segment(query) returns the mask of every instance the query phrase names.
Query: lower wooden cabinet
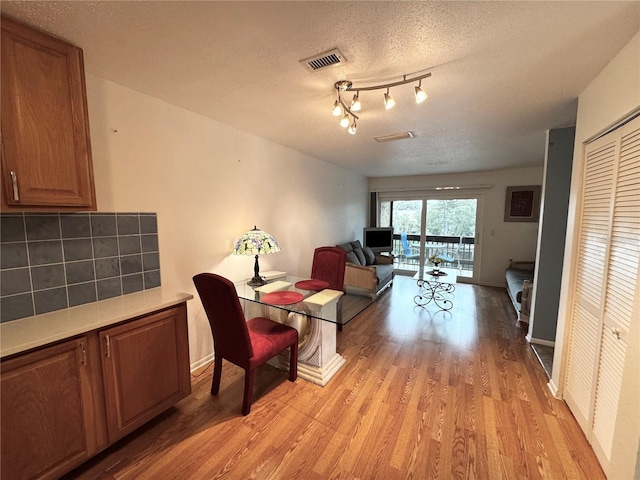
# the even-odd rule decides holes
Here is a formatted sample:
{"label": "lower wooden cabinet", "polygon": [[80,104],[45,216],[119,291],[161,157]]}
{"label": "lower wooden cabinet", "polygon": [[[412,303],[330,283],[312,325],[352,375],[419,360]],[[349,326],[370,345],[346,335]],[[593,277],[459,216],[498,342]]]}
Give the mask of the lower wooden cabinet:
{"label": "lower wooden cabinet", "polygon": [[86,356],[87,338],[83,337],[18,357],[2,363],[0,387],[2,392],[1,403],[1,434],[0,441],[2,477],[6,479],[31,478],[55,478],[90,456],[96,448],[88,420],[92,417],[91,402],[87,401],[90,395],[90,383],[88,379]]}
{"label": "lower wooden cabinet", "polygon": [[165,410],[190,393],[190,373],[188,368],[180,368],[181,365],[188,364],[188,342],[185,316],[181,310],[171,309],[122,325],[100,332],[101,345],[109,440],[113,442],[124,436]]}
{"label": "lower wooden cabinet", "polygon": [[108,329],[90,332],[82,336],[3,360],[0,366],[0,467],[3,480],[58,478],[89,458],[167,409],[191,392],[190,382],[186,304],[181,305],[130,320]]}

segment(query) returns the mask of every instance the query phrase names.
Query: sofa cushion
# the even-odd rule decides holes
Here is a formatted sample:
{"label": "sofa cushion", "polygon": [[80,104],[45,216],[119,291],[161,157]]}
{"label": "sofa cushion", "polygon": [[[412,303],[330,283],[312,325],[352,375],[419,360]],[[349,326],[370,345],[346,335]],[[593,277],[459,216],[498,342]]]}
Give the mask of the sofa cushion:
{"label": "sofa cushion", "polygon": [[357,256],[353,250],[350,251],[346,253],[346,261],[356,265],[362,265],[359,260]]}
{"label": "sofa cushion", "polygon": [[375,269],[376,267],[376,274],[378,281],[378,285],[381,287],[385,285],[390,282],[393,278],[394,272],[394,264],[376,264]]}
{"label": "sofa cushion", "polygon": [[375,260],[376,260],[374,252],[368,247],[363,247],[362,251],[363,251],[366,261],[366,265],[371,265],[375,264]]}

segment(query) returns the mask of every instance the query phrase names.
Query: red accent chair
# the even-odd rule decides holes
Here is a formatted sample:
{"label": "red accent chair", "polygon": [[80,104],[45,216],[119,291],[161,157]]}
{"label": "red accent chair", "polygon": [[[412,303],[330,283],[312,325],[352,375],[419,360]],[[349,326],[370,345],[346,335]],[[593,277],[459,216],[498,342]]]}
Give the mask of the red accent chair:
{"label": "red accent chair", "polygon": [[[311,278],[315,280],[323,280],[329,283],[328,289],[340,291],[344,291],[344,282],[346,263],[346,251],[338,247],[323,246],[315,249],[312,266]],[[339,298],[337,306],[337,325],[338,331],[342,331],[342,297]]]}
{"label": "red accent chair", "polygon": [[212,330],[215,358],[211,394],[218,395],[221,379],[223,358],[244,369],[245,373],[244,395],[242,411],[243,415],[249,414],[252,401],[255,369],[290,346],[289,380],[293,382],[297,379],[298,334],[297,330],[269,319],[258,317],[246,321],[234,285],[228,279],[212,273],[202,273],[192,277],[202,302]]}

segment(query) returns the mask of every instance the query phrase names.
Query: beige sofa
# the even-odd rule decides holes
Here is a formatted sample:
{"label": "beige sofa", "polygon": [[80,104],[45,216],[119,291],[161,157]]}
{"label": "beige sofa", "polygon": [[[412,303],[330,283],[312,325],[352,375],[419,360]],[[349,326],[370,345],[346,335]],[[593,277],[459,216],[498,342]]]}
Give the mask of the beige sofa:
{"label": "beige sofa", "polygon": [[355,241],[337,245],[337,246],[347,251],[347,261],[345,269],[345,278],[344,282],[345,292],[358,295],[365,295],[375,299],[383,290],[392,285],[394,274],[393,256],[389,255],[385,255],[375,254],[368,249],[361,246],[360,241]]}

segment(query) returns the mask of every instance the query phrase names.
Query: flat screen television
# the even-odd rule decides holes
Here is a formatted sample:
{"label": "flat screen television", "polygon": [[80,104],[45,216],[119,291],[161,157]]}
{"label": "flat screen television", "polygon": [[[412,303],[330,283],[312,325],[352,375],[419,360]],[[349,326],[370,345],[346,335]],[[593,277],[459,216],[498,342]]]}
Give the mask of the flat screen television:
{"label": "flat screen television", "polygon": [[363,230],[363,245],[369,247],[374,253],[393,252],[393,235],[394,231],[392,227],[365,227]]}

